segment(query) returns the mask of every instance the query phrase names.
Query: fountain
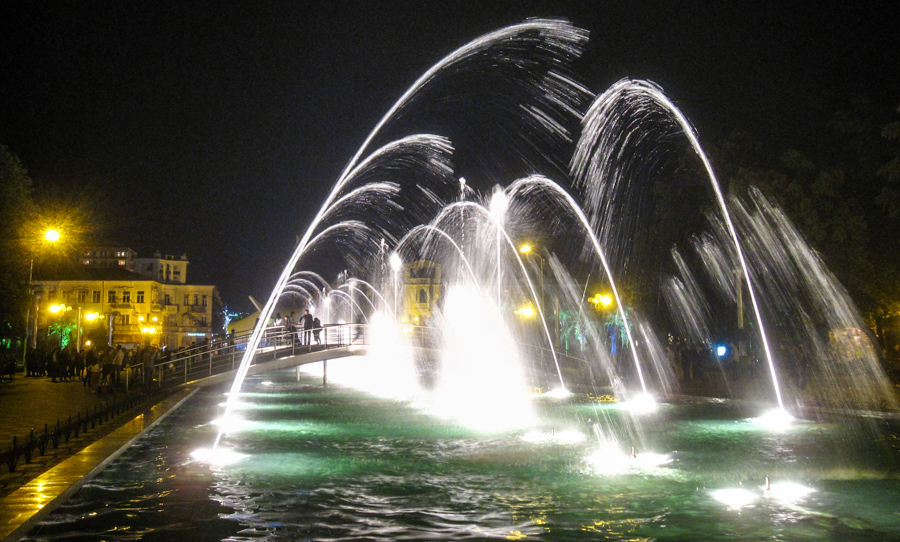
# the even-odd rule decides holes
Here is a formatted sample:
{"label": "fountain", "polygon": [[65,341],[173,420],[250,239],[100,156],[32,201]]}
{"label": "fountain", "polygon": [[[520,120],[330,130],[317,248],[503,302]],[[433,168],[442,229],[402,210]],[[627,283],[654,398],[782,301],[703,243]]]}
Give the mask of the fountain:
{"label": "fountain", "polygon": [[[594,98],[569,71],[588,34],[562,20],[532,20],[481,37],[448,56],[421,77],[384,116],[346,167],[292,254],[264,308],[223,408],[221,390],[203,390],[119,459],[32,533],[34,539],[62,538],[76,530],[83,538],[274,539],[673,539],[888,539],[900,531],[895,507],[899,466],[895,399],[868,338],[849,330],[865,329],[849,298],[775,204],[755,191],[725,197],[696,135],[684,116],[656,85],[624,80]],[[327,389],[317,376],[280,372],[246,378],[250,359],[278,302],[311,301],[327,322],[364,321],[373,329],[370,356],[330,363]],[[659,281],[668,316],[632,306],[642,276],[631,260],[643,261],[637,240],[646,239],[654,185],[683,159],[699,160],[705,206],[693,223],[701,226],[662,248],[671,273]],[[389,141],[391,130],[437,101],[472,111],[449,119],[452,132],[477,137],[483,154],[465,161],[483,165],[484,183],[456,178],[453,144],[442,135],[416,134]],[[659,321],[704,351],[716,372],[707,376],[739,401],[677,396],[678,382],[665,349],[674,348]],[[443,293],[428,323],[404,322],[401,276],[407,264],[421,259],[441,265]],[[751,320],[734,341],[743,345],[731,365],[714,359],[711,348],[724,314],[743,313],[743,292],[749,296]],[[347,270],[332,282],[314,264],[322,247],[339,247]],[[603,315],[585,305],[591,280],[608,288],[611,307]],[[524,238],[541,240],[540,285],[533,265],[516,247]],[[438,346],[420,348],[407,330],[425,329]],[[198,460],[194,447],[210,441],[214,449]],[[789,339],[797,350],[774,350]],[[210,424],[220,413],[227,424]]]}

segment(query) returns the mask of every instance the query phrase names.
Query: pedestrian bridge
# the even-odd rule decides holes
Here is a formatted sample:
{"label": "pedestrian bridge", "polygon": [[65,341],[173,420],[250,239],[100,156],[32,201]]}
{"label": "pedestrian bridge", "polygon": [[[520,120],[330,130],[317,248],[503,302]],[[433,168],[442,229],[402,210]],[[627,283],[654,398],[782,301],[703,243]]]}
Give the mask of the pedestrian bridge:
{"label": "pedestrian bridge", "polygon": [[[267,328],[248,369],[247,376],[345,357],[367,355],[369,347],[370,330],[368,324],[341,324],[328,326],[310,331],[291,331],[283,327]],[[203,386],[213,385],[233,381],[246,351],[251,333],[247,333],[212,341],[208,344],[166,354],[153,365],[152,382],[162,387],[175,387],[189,384]],[[426,328],[408,326],[406,330],[414,342],[424,346],[432,332]]]}
{"label": "pedestrian bridge", "polygon": [[[320,362],[354,356],[366,356],[369,351],[372,330],[368,324],[334,324],[310,331],[291,331],[283,327],[266,328],[247,372],[248,376]],[[212,341],[208,344],[169,353],[156,361],[145,375],[147,382],[162,388],[172,388],[186,385],[209,386],[233,381],[246,351],[251,332]],[[582,381],[587,377],[581,374],[590,365],[589,361],[533,345],[518,343],[519,353],[526,353],[532,361],[543,360],[548,371],[546,381],[553,382],[558,378],[554,365],[558,360],[563,371],[572,373],[573,380]],[[441,330],[419,326],[405,326],[401,329],[420,358],[439,358],[437,346],[441,340]]]}

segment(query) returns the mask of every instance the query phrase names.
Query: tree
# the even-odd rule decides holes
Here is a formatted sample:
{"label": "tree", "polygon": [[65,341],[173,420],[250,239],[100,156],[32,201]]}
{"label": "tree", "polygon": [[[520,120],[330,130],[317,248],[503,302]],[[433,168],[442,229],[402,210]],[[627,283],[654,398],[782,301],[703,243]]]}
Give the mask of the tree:
{"label": "tree", "polygon": [[25,316],[28,304],[28,290],[27,284],[30,260],[27,251],[24,228],[28,221],[33,209],[31,198],[32,182],[18,158],[8,151],[7,147],[0,143],[0,340],[9,348],[15,339],[23,336],[25,325]]}

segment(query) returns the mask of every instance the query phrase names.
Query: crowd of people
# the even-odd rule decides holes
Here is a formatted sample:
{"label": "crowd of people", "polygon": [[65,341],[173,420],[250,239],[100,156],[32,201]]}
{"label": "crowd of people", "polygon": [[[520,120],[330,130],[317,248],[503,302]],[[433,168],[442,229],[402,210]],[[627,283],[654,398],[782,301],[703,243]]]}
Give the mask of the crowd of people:
{"label": "crowd of people", "polygon": [[321,331],[322,325],[319,318],[313,316],[309,310],[305,310],[303,315],[297,320],[295,311],[293,311],[287,316],[282,317],[281,313],[276,313],[276,315],[268,327],[284,327],[303,345],[312,345],[314,340],[316,344],[321,344]]}
{"label": "crowd of people", "polygon": [[138,383],[149,377],[152,368],[160,358],[160,349],[154,346],[142,347],[138,344],[129,350],[120,344],[115,347],[89,347],[79,352],[71,343],[64,348],[30,348],[25,357],[25,377],[49,377],[52,382],[81,382],[84,387],[88,387],[98,392],[106,391],[122,385],[126,375],[133,383]]}

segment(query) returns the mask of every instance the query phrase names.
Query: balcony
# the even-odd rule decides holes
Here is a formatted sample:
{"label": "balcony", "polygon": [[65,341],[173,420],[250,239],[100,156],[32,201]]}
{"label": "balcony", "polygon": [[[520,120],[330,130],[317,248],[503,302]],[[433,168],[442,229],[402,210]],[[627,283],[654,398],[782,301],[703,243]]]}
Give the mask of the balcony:
{"label": "balcony", "polygon": [[207,313],[209,308],[208,306],[204,305],[191,305],[190,308],[190,312],[195,313]]}

